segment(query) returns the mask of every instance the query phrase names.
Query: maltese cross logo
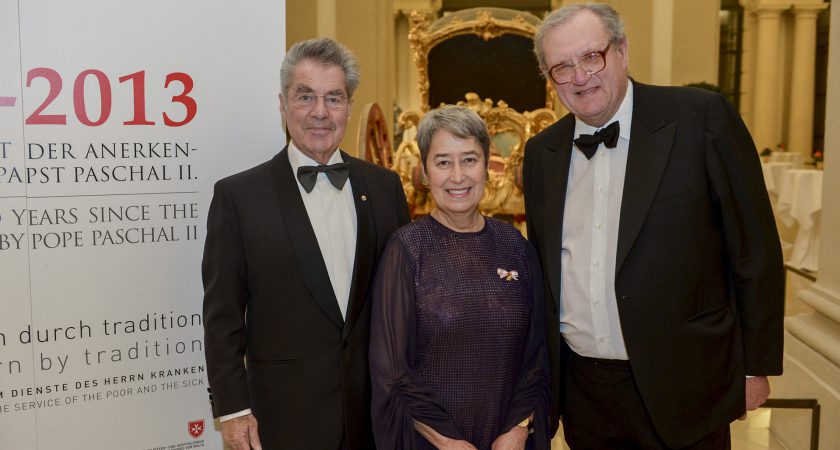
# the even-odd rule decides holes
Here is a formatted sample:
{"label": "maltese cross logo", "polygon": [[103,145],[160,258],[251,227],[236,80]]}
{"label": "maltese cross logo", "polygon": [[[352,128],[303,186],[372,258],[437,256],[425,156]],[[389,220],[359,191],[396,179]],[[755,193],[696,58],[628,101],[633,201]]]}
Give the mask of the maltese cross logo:
{"label": "maltese cross logo", "polygon": [[194,438],[200,437],[203,433],[205,428],[204,423],[204,419],[199,419],[201,420],[188,421],[188,431],[190,435]]}

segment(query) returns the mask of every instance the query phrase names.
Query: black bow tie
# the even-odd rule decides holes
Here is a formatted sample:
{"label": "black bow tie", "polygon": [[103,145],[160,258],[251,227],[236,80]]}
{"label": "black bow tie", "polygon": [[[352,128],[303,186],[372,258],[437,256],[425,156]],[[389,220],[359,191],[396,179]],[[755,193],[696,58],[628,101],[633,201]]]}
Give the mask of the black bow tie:
{"label": "black bow tie", "polygon": [[589,159],[594,155],[600,143],[603,142],[607,148],[615,148],[619,137],[619,122],[615,121],[600,130],[596,131],[594,135],[586,134],[581,134],[578,138],[573,141],[576,147]]}
{"label": "black bow tie", "polygon": [[301,184],[307,193],[311,193],[315,186],[317,179],[318,173],[325,173],[331,183],[336,189],[341,190],[348,179],[350,164],[349,162],[344,162],[331,165],[305,166],[300,166],[297,170],[297,176]]}

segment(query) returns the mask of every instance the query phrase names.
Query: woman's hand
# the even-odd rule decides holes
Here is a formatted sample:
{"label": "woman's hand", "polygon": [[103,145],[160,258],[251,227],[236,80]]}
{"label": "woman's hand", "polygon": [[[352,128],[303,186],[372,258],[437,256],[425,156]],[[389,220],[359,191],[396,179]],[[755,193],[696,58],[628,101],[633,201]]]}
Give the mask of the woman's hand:
{"label": "woman's hand", "polygon": [[442,435],[429,426],[416,420],[414,422],[415,430],[419,432],[424,438],[440,450],[477,450],[477,448],[465,440],[456,440]]}
{"label": "woman's hand", "polygon": [[514,426],[511,430],[499,436],[492,444],[492,450],[524,450],[526,441],[529,433],[528,427]]}
{"label": "woman's hand", "polygon": [[473,445],[466,441],[462,440],[452,440],[449,444],[438,448],[441,450],[478,450]]}

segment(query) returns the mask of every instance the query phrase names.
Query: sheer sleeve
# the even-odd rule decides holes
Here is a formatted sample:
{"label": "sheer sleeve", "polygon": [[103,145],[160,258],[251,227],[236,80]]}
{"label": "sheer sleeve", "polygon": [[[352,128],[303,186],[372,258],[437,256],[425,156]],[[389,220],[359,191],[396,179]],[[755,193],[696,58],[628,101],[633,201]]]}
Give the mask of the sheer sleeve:
{"label": "sheer sleeve", "polygon": [[415,317],[414,312],[415,293],[414,282],[414,270],[407,250],[395,233],[391,238],[380,260],[374,284],[372,303],[370,358],[372,382],[372,418],[377,448],[410,450],[415,448],[414,420],[424,423],[442,435],[455,439],[463,439],[454,426],[439,400],[414,370]]}
{"label": "sheer sleeve", "polygon": [[533,413],[534,443],[533,450],[550,450],[549,420],[550,412],[550,377],[546,339],[543,283],[540,266],[536,253],[530,243],[527,244],[529,270],[531,277],[533,296],[529,335],[524,347],[522,367],[513,396],[503,432],[508,431]]}

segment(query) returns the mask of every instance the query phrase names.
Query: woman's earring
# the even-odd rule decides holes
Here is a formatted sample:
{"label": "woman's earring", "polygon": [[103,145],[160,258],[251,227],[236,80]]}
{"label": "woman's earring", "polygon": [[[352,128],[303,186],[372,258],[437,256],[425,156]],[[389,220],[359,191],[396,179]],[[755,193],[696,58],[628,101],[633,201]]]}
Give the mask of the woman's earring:
{"label": "woman's earring", "polygon": [[428,187],[429,183],[429,181],[425,173],[422,176],[421,180],[421,184],[424,186]]}

